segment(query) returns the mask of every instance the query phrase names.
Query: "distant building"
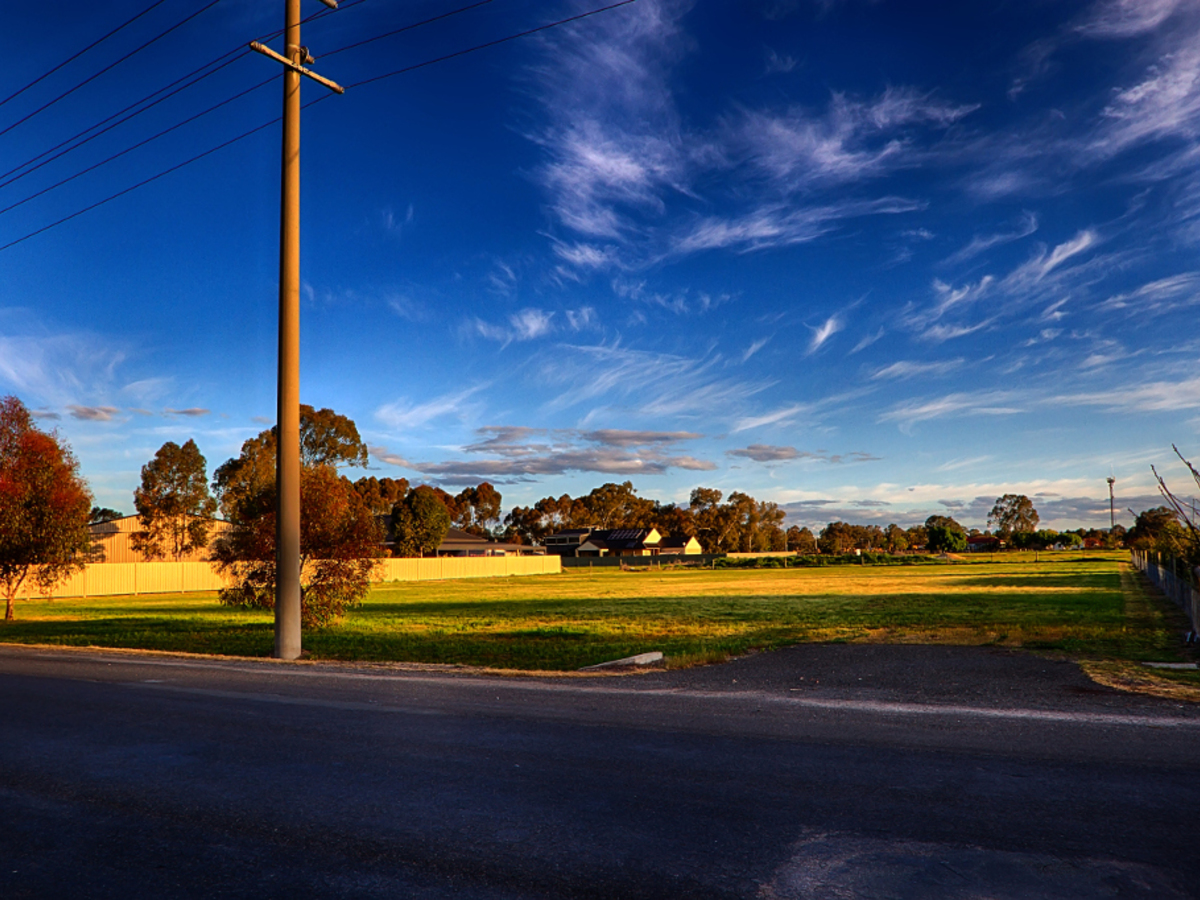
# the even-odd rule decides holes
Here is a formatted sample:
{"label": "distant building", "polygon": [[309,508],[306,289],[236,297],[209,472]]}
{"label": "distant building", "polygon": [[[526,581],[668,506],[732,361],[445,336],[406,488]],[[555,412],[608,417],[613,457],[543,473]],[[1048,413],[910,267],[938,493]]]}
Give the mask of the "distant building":
{"label": "distant building", "polygon": [[998,550],[1003,547],[1003,543],[1000,538],[992,535],[971,535],[967,538],[968,552],[988,552]]}
{"label": "distant building", "polygon": [[672,555],[697,555],[702,553],[702,546],[696,538],[684,536],[672,537],[662,537],[658,547],[659,556]]}
{"label": "distant building", "polygon": [[582,528],[561,530],[542,539],[546,552],[560,556],[589,558],[615,556],[693,555],[702,553],[701,545],[695,538],[683,536],[677,537],[664,536],[656,528],[626,529],[609,529]]}
{"label": "distant building", "polygon": [[545,548],[525,545],[495,542],[459,529],[450,528],[436,550],[436,556],[457,557],[519,556],[526,555],[545,555]]}
{"label": "distant building", "polygon": [[[102,554],[99,561],[112,563],[147,562],[145,555],[133,549],[132,540],[134,533],[142,530],[139,517],[135,515],[124,517],[89,526],[94,543],[99,546]],[[183,555],[179,561],[195,562],[210,560],[212,546],[217,537],[231,526],[224,520],[210,519],[210,525],[208,545]],[[168,553],[161,561],[175,561],[174,556]]]}
{"label": "distant building", "polygon": [[543,544],[547,553],[562,556],[572,557],[576,556],[580,545],[585,542],[596,529],[588,528],[563,530],[543,538]]}

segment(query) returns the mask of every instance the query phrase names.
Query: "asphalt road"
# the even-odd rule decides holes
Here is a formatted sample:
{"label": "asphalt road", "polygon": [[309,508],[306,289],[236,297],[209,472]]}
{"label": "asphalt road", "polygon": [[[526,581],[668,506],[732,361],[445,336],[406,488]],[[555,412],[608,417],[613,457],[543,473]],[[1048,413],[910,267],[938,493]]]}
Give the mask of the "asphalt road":
{"label": "asphalt road", "polygon": [[725,666],[615,678],[497,678],[450,673],[0,648],[0,897],[693,898],[1175,898],[1200,896],[1200,708],[1130,696],[1094,686],[1072,665],[1015,653],[956,648],[813,646],[741,659]]}

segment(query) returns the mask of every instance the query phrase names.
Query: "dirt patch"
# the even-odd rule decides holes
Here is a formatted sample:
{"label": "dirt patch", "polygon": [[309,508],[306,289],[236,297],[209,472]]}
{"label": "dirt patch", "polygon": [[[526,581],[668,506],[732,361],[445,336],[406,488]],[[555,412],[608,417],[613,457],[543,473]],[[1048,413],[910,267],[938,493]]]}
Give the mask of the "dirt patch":
{"label": "dirt patch", "polygon": [[1190,683],[1175,676],[1161,674],[1138,663],[1114,661],[1100,661],[1084,660],[1079,663],[1082,670],[1096,683],[1118,690],[1168,699],[1200,703],[1200,681]]}

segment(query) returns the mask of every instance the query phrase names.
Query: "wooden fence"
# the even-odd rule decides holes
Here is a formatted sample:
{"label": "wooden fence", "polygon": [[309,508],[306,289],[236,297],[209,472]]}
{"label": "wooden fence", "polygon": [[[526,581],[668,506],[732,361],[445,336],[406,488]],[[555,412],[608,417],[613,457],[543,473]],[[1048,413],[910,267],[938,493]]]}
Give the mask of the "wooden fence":
{"label": "wooden fence", "polygon": [[[209,562],[138,562],[134,563],[95,563],[59,583],[49,596],[58,598],[214,591],[226,585],[225,581]],[[561,573],[560,557],[548,555],[461,558],[447,557],[422,559],[380,559],[373,581],[380,582],[439,580]],[[18,600],[48,596],[34,589],[26,589],[18,593]]]}

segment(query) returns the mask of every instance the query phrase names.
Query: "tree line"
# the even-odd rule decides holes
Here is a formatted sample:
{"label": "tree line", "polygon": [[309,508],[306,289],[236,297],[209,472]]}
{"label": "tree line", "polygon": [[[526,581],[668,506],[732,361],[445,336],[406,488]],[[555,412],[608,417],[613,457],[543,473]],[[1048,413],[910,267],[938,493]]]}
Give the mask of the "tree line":
{"label": "tree line", "polygon": [[[933,516],[909,528],[830,522],[815,535],[808,527],[784,527],[785,513],[775,502],[758,500],[743,492],[696,487],[685,504],[663,503],[639,496],[631,482],[605,484],[580,497],[546,497],[527,507],[515,507],[501,520],[502,494],[487,481],[452,494],[438,487],[371,475],[352,480],[338,470],[366,466],[369,455],[353,421],[330,410],[301,406],[301,494],[302,618],[307,627],[327,624],[365,595],[376,559],[385,554],[385,539],[395,555],[412,556],[434,551],[452,526],[491,540],[534,545],[555,531],[573,528],[655,528],[667,535],[693,537],[710,553],[781,551],[840,554],[856,550],[954,552],[964,549],[972,532],[948,516]],[[239,455],[218,466],[209,484],[206,461],[194,441],[165,443],[144,467],[133,500],[140,524],[132,543],[147,559],[178,558],[209,546],[215,563],[231,580],[220,600],[232,605],[270,608],[275,600],[275,429],[269,429],[244,442]],[[0,398],[0,588],[6,599],[6,620],[13,617],[13,599],[24,583],[46,590],[97,556],[89,525],[121,517],[119,511],[92,506],[92,495],[69,448],[54,433],[40,430],[17,397]],[[1167,505],[1139,513],[1132,529],[1056,531],[1038,528],[1039,518],[1028,496],[1011,494],[998,498],[988,520],[990,532],[1018,549],[1078,544],[1091,538],[1109,547],[1124,546],[1158,550],[1200,564],[1200,529],[1160,479]],[[212,540],[210,529],[218,511],[231,526]]]}

